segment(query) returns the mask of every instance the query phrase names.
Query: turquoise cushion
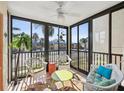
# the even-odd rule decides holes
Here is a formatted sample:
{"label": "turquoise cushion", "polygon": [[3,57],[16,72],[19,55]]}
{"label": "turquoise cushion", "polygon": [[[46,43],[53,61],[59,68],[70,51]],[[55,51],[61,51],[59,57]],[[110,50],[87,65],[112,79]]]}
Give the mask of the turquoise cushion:
{"label": "turquoise cushion", "polygon": [[105,69],[103,66],[99,66],[97,70],[96,69],[96,73],[100,74],[98,75],[103,75],[103,73]]}
{"label": "turquoise cushion", "polygon": [[100,65],[96,71],[96,74],[97,72],[100,76],[101,75],[106,78],[109,79],[111,78],[112,69],[109,69],[105,67],[101,66]]}
{"label": "turquoise cushion", "polygon": [[111,80],[105,79],[107,80],[103,80],[100,82],[96,83],[96,85],[103,86],[108,86],[113,84],[117,82],[116,81],[115,79],[109,79]]}
{"label": "turquoise cushion", "polygon": [[109,69],[107,67],[103,73],[103,77],[107,78],[108,79],[112,78],[111,77],[112,69]]}

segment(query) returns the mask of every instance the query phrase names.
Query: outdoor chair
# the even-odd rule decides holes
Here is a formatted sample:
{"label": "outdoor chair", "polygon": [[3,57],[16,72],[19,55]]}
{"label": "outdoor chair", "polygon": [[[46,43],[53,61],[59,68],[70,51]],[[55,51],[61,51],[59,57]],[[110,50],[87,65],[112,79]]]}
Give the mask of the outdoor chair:
{"label": "outdoor chair", "polygon": [[58,58],[57,63],[58,61],[57,66],[58,64],[58,69],[60,70],[65,69],[70,70],[70,64],[72,60],[68,55],[60,55]]}
{"label": "outdoor chair", "polygon": [[[107,64],[103,66],[110,69],[112,69],[112,72],[110,80],[111,79],[115,79],[116,81],[116,82],[108,86],[100,86],[93,83],[88,82],[88,80],[85,81],[87,82],[83,82],[84,84],[84,90],[89,91],[115,91],[119,88],[118,87],[121,83],[123,79],[123,74],[117,66],[118,65],[112,64]],[[97,66],[98,67],[95,66],[93,67],[92,68],[92,69],[88,75],[87,78],[87,80],[89,76],[90,77],[91,76],[93,71],[97,71],[95,70],[99,67]]]}
{"label": "outdoor chair", "polygon": [[[27,87],[32,84],[34,84],[37,80],[38,78],[36,74],[39,72],[44,73],[41,75],[46,74],[46,68],[47,62],[45,62],[43,58],[29,58],[31,59],[27,59],[25,62],[26,70],[27,70],[26,77],[25,79],[24,82],[26,84],[26,88]],[[27,79],[31,80],[29,81],[31,82],[27,82],[25,81]],[[43,83],[46,81],[41,81]],[[39,76],[39,78],[40,78],[40,77]],[[42,80],[43,80],[43,79],[42,78]],[[33,87],[33,86],[32,85],[32,87]]]}

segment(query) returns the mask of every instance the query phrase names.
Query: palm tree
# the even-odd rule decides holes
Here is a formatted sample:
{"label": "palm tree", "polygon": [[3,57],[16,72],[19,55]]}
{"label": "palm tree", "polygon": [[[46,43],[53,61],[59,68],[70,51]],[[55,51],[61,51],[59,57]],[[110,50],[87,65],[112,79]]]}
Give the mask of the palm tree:
{"label": "palm tree", "polygon": [[44,44],[44,38],[40,38],[39,44],[43,50]]}
{"label": "palm tree", "polygon": [[37,42],[39,39],[39,37],[37,33],[34,33],[32,37],[32,42],[33,46],[32,44],[33,49],[36,49],[38,42]]}
{"label": "palm tree", "polygon": [[40,38],[39,37],[37,33],[34,33],[32,37],[33,40],[34,38],[35,42],[38,42],[36,41]]}
{"label": "palm tree", "polygon": [[26,48],[24,49],[31,50],[31,38],[28,36],[30,35],[28,35],[23,32],[24,33],[18,34],[20,35],[15,35],[15,37],[13,37],[13,40],[11,44],[11,47],[14,48],[18,50],[18,54],[17,59],[15,71],[15,80],[14,85],[18,84],[17,83],[17,73],[19,66],[19,62],[20,54],[22,46]]}
{"label": "palm tree", "polygon": [[[42,32],[45,36],[45,26],[38,24],[34,24],[34,28],[37,29],[38,27],[42,27]],[[54,28],[52,26],[48,26],[49,36],[53,36],[54,32]]]}
{"label": "palm tree", "polygon": [[80,41],[81,47],[84,43],[84,48],[86,51],[86,48],[87,38],[81,38]]}
{"label": "palm tree", "polygon": [[48,30],[49,28],[49,36],[51,36],[52,37],[54,33],[54,28],[51,26],[49,26]]}

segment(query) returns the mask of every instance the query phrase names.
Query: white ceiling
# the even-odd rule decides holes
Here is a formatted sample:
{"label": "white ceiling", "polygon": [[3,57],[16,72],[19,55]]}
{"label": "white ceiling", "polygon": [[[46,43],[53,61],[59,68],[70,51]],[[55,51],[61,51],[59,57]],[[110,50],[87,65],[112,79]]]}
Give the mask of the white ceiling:
{"label": "white ceiling", "polygon": [[64,23],[60,23],[60,21],[58,21],[57,16],[53,16],[53,15],[57,15],[56,8],[57,10],[58,6],[56,2],[52,1],[21,1],[19,2],[15,1],[12,1],[8,2],[8,7],[10,12],[14,15],[23,17],[37,20],[53,23],[62,25],[69,26],[79,21],[84,19],[97,13],[114,5],[120,2],[116,1],[71,1],[65,2],[65,5],[63,6],[63,10],[70,13],[75,13],[80,16],[77,17],[73,16],[69,16],[65,15],[65,19]]}

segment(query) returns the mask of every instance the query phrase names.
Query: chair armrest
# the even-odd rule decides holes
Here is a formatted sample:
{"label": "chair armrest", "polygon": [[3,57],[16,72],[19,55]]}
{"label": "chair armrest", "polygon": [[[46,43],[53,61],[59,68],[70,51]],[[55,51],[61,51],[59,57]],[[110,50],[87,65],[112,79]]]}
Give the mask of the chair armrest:
{"label": "chair armrest", "polygon": [[43,64],[47,65],[48,62],[43,62]]}

